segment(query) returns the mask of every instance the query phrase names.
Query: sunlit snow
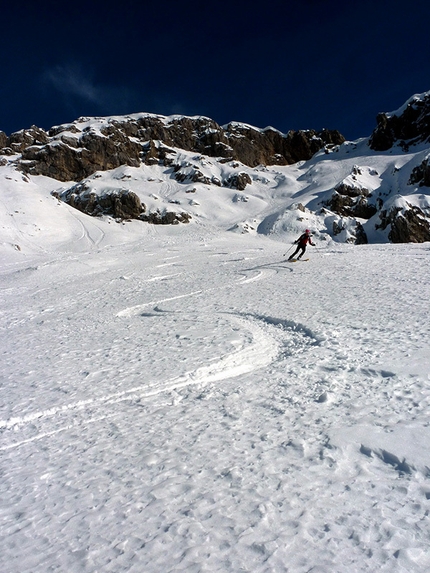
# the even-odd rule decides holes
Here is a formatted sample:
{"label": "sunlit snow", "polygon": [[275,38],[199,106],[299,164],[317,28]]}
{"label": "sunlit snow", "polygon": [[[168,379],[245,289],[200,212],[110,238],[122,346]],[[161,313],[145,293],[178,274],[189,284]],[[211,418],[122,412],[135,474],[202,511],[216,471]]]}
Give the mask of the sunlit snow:
{"label": "sunlit snow", "polygon": [[[253,170],[253,183],[243,193],[247,200],[233,200],[236,190],[200,185],[189,195],[190,187],[173,182],[161,167],[121,168],[93,179],[94,187],[125,181],[149,203],[176,201],[194,216],[189,225],[161,226],[86,216],[49,195],[64,184],[42,177],[26,177],[8,165],[1,169],[1,406],[0,415],[1,445],[0,570],[8,573],[83,572],[291,573],[426,572],[430,571],[430,331],[428,316],[430,244],[393,245],[374,233],[380,244],[356,246],[334,242],[320,218],[308,211],[299,218],[293,203],[317,201],[333,184],[349,176],[358,157],[348,157],[348,144],[339,151],[343,161],[329,163],[333,153],[292,167]],[[360,160],[369,181],[389,181],[394,167],[420,158],[404,155],[368,155]],[[285,255],[306,225],[313,229],[316,248],[308,247],[309,262],[287,263]]]}

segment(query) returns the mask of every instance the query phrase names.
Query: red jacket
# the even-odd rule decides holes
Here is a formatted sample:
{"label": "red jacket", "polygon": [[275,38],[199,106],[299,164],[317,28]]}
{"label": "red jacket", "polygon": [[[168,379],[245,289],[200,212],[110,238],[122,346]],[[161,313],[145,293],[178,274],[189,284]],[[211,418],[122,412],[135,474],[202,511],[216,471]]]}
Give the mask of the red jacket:
{"label": "red jacket", "polygon": [[307,245],[308,241],[310,245],[314,246],[314,243],[312,243],[311,237],[312,236],[305,233],[299,237],[295,242],[297,244],[301,247],[305,247]]}

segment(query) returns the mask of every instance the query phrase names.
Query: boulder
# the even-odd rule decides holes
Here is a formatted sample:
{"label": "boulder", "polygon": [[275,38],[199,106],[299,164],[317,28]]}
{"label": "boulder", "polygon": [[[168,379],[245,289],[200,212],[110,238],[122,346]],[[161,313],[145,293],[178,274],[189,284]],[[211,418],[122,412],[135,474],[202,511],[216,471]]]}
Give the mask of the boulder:
{"label": "boulder", "polygon": [[121,189],[115,190],[110,189],[103,193],[95,193],[87,182],[83,182],[73,186],[60,194],[54,191],[53,195],[77,209],[85,213],[93,216],[102,215],[108,215],[118,219],[139,219],[146,209],[145,205],[141,203],[140,199],[135,193],[130,190]]}
{"label": "boulder", "polygon": [[166,211],[162,212],[158,209],[157,211],[146,214],[140,216],[140,220],[153,224],[169,225],[173,224],[173,225],[181,223],[187,223],[191,220],[191,215],[185,212],[179,213]]}
{"label": "boulder", "polygon": [[246,188],[247,184],[251,184],[252,180],[248,174],[244,172],[239,172],[241,173],[234,174],[228,177],[224,182],[224,186],[236,189],[239,191],[243,191]]}
{"label": "boulder", "polygon": [[175,179],[180,182],[197,182],[205,184],[211,184],[211,177],[204,175],[198,167],[192,164],[187,163],[183,164],[175,164],[174,167]]}

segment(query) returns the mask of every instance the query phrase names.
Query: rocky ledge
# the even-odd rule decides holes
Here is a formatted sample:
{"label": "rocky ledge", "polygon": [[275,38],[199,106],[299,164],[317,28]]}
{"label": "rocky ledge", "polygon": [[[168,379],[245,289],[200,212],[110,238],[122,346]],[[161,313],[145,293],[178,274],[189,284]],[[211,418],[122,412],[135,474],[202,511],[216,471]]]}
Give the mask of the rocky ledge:
{"label": "rocky ledge", "polygon": [[111,118],[81,118],[70,124],[54,127],[47,132],[36,126],[12,134],[8,137],[0,131],[0,154],[9,155],[20,154],[19,164],[24,172],[34,175],[45,175],[61,181],[79,181],[98,171],[113,169],[122,165],[138,166],[142,162],[164,159],[157,154],[161,147],[153,145],[153,141],[162,142],[166,145],[215,157],[223,161],[237,160],[248,166],[267,165],[286,165],[309,159],[324,146],[341,144],[345,138],[337,131],[290,131],[285,135],[271,127],[261,130],[241,123],[232,123],[222,127],[212,120],[204,117],[160,116],[148,114]]}
{"label": "rocky ledge", "polygon": [[399,110],[389,113],[380,113],[377,117],[377,126],[370,137],[369,146],[376,151],[384,151],[390,149],[393,145],[398,144],[406,151],[413,145],[430,142],[430,91],[420,95],[416,95],[409,99]]}

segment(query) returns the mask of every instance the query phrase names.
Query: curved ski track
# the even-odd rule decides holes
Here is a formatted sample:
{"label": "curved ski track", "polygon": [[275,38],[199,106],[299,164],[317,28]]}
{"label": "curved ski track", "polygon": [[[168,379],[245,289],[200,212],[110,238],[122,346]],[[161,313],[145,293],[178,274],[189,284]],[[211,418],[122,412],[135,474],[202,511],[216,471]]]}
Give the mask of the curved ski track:
{"label": "curved ski track", "polygon": [[[279,356],[285,356],[285,348],[289,346],[293,347],[297,344],[295,338],[304,336],[309,338],[310,344],[318,343],[316,338],[302,326],[292,322],[279,320],[269,317],[224,313],[234,325],[247,334],[248,343],[244,343],[240,348],[224,355],[215,362],[201,366],[181,376],[164,381],[157,380],[139,385],[129,389],[95,398],[73,402],[34,412],[24,416],[16,416],[8,419],[0,420],[0,429],[3,433],[4,442],[0,446],[0,450],[8,450],[80,425],[94,422],[119,415],[114,405],[127,401],[139,404],[160,394],[166,394],[167,402],[174,404],[172,398],[177,390],[190,386],[202,387],[246,374],[271,365]],[[130,316],[151,303],[122,311],[119,316]]]}
{"label": "curved ski track", "polygon": [[[307,336],[309,340],[314,340],[313,335],[302,326],[289,321],[269,317],[226,312],[222,314],[234,323],[234,327],[247,335],[241,347],[220,357],[216,362],[201,366],[183,375],[164,381],[159,380],[146,382],[129,389],[97,397],[64,404],[24,415],[0,420],[0,429],[5,440],[0,446],[0,450],[8,450],[80,425],[94,422],[119,415],[115,410],[115,405],[124,401],[137,402],[150,399],[160,394],[166,394],[171,403],[173,394],[178,390],[192,385],[200,387],[247,374],[270,365],[279,357],[285,356],[285,348],[297,346],[297,337]],[[116,314],[116,318],[129,318],[140,314],[145,309],[149,307],[157,308],[160,304],[217,290],[217,287],[189,292],[124,308]],[[279,272],[276,268],[264,266],[251,268],[241,271],[242,277],[235,281],[238,286],[264,279],[270,274]],[[175,263],[168,262],[157,267],[169,266]],[[13,440],[8,430],[13,432]],[[154,276],[154,281],[161,278]]]}

